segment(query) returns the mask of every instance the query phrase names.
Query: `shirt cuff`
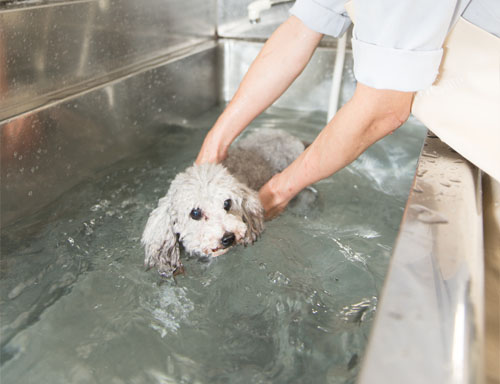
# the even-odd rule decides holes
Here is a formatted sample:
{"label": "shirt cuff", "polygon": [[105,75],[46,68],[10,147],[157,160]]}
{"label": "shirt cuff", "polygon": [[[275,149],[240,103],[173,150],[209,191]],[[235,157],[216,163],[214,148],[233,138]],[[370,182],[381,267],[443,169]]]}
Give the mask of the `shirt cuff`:
{"label": "shirt cuff", "polygon": [[357,80],[365,85],[378,89],[387,89],[410,92],[425,89],[432,85],[437,76],[441,60],[443,53],[443,49],[420,51],[389,48],[375,45],[360,41],[353,37],[352,44],[354,63],[354,74]]}
{"label": "shirt cuff", "polygon": [[309,28],[314,31],[324,34],[332,36],[337,38],[343,35],[349,26],[351,22],[348,16],[345,16],[323,6],[313,0],[297,0],[290,10],[290,13],[298,18]]}

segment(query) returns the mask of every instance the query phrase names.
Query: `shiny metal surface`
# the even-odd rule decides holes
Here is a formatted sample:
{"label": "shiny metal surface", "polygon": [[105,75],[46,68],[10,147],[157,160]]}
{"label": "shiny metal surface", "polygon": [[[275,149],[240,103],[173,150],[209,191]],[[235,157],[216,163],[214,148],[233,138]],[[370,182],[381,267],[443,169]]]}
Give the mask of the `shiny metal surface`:
{"label": "shiny metal surface", "polygon": [[[184,126],[189,125],[189,119],[200,114],[220,101],[228,101],[236,90],[246,70],[261,47],[260,43],[229,40],[222,40],[219,44],[210,42],[190,48],[183,57],[141,68],[133,74],[52,103],[47,106],[5,121],[0,125],[1,145],[1,224],[5,225],[22,216],[29,213],[54,200],[60,194],[100,168],[145,146],[153,140],[155,132],[168,124]],[[321,47],[313,58],[308,68],[297,81],[275,105],[281,107],[293,109],[326,111],[328,107],[329,81],[332,71],[334,52]],[[343,91],[342,100],[347,100],[353,90],[346,86]],[[352,76],[350,55],[346,61],[346,75]]]}
{"label": "shiny metal surface", "polygon": [[483,277],[484,273],[481,194],[481,173],[433,135],[427,138],[420,158],[413,189],[409,198],[390,266],[360,378],[358,383],[434,383],[438,384],[457,383],[481,383],[483,379]]}
{"label": "shiny metal surface", "polygon": [[[328,107],[335,54],[335,50],[319,47],[316,51],[307,67],[299,77],[282,96],[273,104],[278,107],[308,111],[320,110],[328,112]],[[221,62],[221,68],[223,81],[221,90],[222,92],[221,99],[227,102],[232,98],[251,63],[261,49],[262,43],[246,41],[227,39],[220,48],[224,50]],[[348,51],[345,58],[344,69],[344,76],[341,88],[340,105],[346,102],[352,95],[354,91],[354,76],[352,68],[352,52]]]}
{"label": "shiny metal surface", "polygon": [[0,121],[67,96],[133,72],[139,67],[149,61],[215,37],[216,0],[168,0],[151,0],[146,3],[130,0],[79,0],[59,2],[21,2],[10,5],[0,3],[0,88]]}
{"label": "shiny metal surface", "polygon": [[[248,23],[247,6],[250,0],[208,0],[152,0],[146,4],[132,0],[33,1],[20,7],[6,7],[0,1],[0,62],[1,224],[5,225],[24,215],[32,213],[97,170],[146,146],[154,140],[156,131],[172,125],[189,126],[189,121],[221,101],[229,101],[261,44],[242,40],[264,40],[288,15],[289,4],[277,6],[261,14],[261,24]],[[482,249],[480,179],[479,172],[433,137],[429,138],[422,154],[413,191],[410,195],[359,383],[452,383],[481,382],[482,336]],[[319,48],[305,72],[275,105],[284,108],[327,111],[328,106],[328,79],[332,72],[335,50]],[[352,56],[347,54],[344,76],[352,76]],[[228,38],[218,46],[213,43],[217,15],[217,35]],[[353,90],[344,87],[340,102],[346,102]]]}
{"label": "shiny metal surface", "polygon": [[486,382],[489,384],[500,383],[500,366],[498,362],[500,361],[500,182],[490,177],[486,174],[483,174],[483,204],[484,226],[485,270],[485,360]]}
{"label": "shiny metal surface", "polygon": [[[254,0],[219,0],[217,3],[217,35],[223,38],[228,38],[265,41],[274,31],[280,24],[287,20],[290,15],[289,10],[293,5],[294,1],[278,1],[269,9],[265,10],[260,13],[260,21],[255,23],[250,22],[248,12],[248,6]],[[322,41],[321,45],[331,46],[336,47],[336,39],[325,35]]]}
{"label": "shiny metal surface", "polygon": [[62,193],[103,167],[135,152],[153,142],[158,131],[172,125],[183,126],[189,125],[190,120],[218,103],[217,63],[216,43],[210,42],[186,56],[105,85],[34,112],[26,113],[0,125],[1,161],[1,224],[5,225],[22,216],[33,212],[55,199]]}
{"label": "shiny metal surface", "polygon": [[218,21],[217,32],[219,36],[224,37],[251,39],[265,39],[284,21],[289,17],[289,10],[293,4],[292,2],[277,5],[268,10],[262,12],[260,22],[252,24],[249,20],[247,7],[254,0],[221,0],[217,2]]}
{"label": "shiny metal surface", "polygon": [[256,0],[252,2],[247,6],[248,18],[249,22],[253,24],[254,23],[259,23],[261,20],[261,13],[274,7],[281,4],[292,2],[295,0]]}

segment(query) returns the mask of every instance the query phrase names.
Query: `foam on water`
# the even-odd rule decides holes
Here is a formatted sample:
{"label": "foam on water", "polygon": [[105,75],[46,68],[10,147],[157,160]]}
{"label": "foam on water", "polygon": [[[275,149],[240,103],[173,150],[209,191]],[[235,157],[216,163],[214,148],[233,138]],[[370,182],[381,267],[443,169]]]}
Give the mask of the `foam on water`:
{"label": "foam on water", "polygon": [[[378,143],[352,165],[315,185],[318,197],[312,205],[296,205],[268,224],[262,238],[252,247],[239,247],[210,262],[184,257],[186,275],[164,282],[153,272],[145,273],[140,237],[149,213],[166,192],[173,176],[193,162],[207,129],[221,111],[215,108],[188,127],[167,126],[155,145],[104,170],[66,193],[40,212],[5,229],[2,234],[2,261],[0,289],[2,361],[1,373],[2,383],[175,383],[350,383],[355,381],[375,311],[380,291],[425,132],[421,127],[410,124]],[[323,125],[325,114],[270,109],[252,125],[284,128],[306,141],[312,141]]]}

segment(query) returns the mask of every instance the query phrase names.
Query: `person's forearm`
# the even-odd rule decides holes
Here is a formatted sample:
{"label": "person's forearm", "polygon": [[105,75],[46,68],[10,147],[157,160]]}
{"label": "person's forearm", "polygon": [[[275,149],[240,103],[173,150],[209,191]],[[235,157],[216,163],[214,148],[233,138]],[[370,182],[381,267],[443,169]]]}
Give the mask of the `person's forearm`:
{"label": "person's forearm", "polygon": [[239,88],[231,101],[212,129],[212,134],[220,136],[218,138],[223,144],[227,148],[231,143],[252,120],[279,98],[302,71],[309,61],[314,51],[321,39],[322,35],[309,29],[296,17],[292,16],[275,31],[266,43],[240,84]]}
{"label": "person's forearm", "polygon": [[[413,97],[413,93],[379,90],[374,89],[358,84],[354,97],[340,109],[333,119],[323,130],[314,141],[292,164],[263,187],[260,194],[265,208],[269,210],[277,204],[283,207],[298,193],[304,188],[316,182],[333,174],[353,161],[373,143],[397,129],[408,117]],[[266,212],[270,217],[274,216],[273,212]]]}

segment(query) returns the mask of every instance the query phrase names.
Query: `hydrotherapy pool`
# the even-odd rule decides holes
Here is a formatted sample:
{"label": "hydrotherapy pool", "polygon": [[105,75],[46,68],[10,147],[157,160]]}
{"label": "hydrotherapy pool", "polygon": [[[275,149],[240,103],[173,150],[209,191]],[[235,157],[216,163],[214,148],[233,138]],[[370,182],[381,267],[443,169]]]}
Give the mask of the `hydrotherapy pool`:
{"label": "hydrotherapy pool", "polygon": [[[349,167],[316,185],[318,200],[310,207],[293,206],[281,217],[269,223],[263,236],[253,247],[237,248],[208,264],[194,258],[185,259],[186,275],[163,283],[154,272],[145,273],[142,265],[143,253],[139,241],[147,216],[167,189],[172,176],[193,162],[205,133],[222,109],[216,106],[188,110],[182,105],[182,92],[168,96],[168,108],[155,91],[167,83],[180,80],[171,67],[202,71],[205,60],[224,62],[223,84],[217,85],[223,101],[234,88],[234,68],[244,71],[247,52],[256,52],[258,44],[247,43],[235,50],[233,43],[208,49],[169,65],[159,67],[76,100],[70,100],[34,117],[32,121],[51,122],[63,136],[52,142],[39,140],[31,168],[21,153],[12,153],[11,179],[25,173],[41,177],[48,168],[70,173],[78,162],[67,153],[84,156],[96,136],[91,128],[104,122],[132,133],[118,138],[114,158],[108,148],[89,160],[88,169],[74,173],[74,180],[59,180],[57,175],[48,175],[50,181],[57,180],[64,191],[50,204],[10,222],[2,231],[2,275],[1,286],[2,336],[2,382],[274,382],[348,383],[356,380],[397,232],[413,177],[425,130],[413,121],[380,142]],[[310,142],[324,125],[326,111],[296,110],[296,106],[314,102],[296,88],[278,105],[269,110],[249,127],[280,127]],[[117,115],[110,102],[137,84],[151,91],[142,103],[147,114],[131,117],[129,110]],[[94,124],[86,124],[80,135],[87,148],[65,149],[64,127],[56,125],[63,120],[88,122],[89,104]],[[24,191],[26,199],[42,199],[45,191],[32,186]],[[344,81],[344,101],[353,90],[353,80],[348,71]],[[316,95],[328,87],[328,78],[316,80]],[[316,59],[319,66],[330,52],[324,49]],[[52,163],[43,163],[47,157],[59,154]],[[45,189],[54,190],[55,181]]]}
{"label": "hydrotherapy pool", "polygon": [[[355,381],[411,182],[422,139],[422,129],[411,124],[376,145],[359,160],[338,174],[315,185],[319,198],[311,207],[291,207],[282,217],[269,223],[262,239],[252,247],[236,249],[208,264],[192,257],[185,261],[186,275],[163,283],[155,273],[144,273],[139,239],[147,217],[175,174],[193,161],[207,128],[221,110],[217,107],[199,118],[200,126],[184,127],[165,125],[155,144],[98,172],[95,176],[83,181],[36,214],[22,219],[5,229],[2,235],[3,261],[9,268],[2,282],[3,346],[2,378],[4,383],[25,382],[280,382],[343,383]],[[308,113],[272,108],[252,125],[283,127],[306,140],[312,139],[324,122],[324,113]]]}

